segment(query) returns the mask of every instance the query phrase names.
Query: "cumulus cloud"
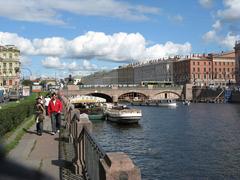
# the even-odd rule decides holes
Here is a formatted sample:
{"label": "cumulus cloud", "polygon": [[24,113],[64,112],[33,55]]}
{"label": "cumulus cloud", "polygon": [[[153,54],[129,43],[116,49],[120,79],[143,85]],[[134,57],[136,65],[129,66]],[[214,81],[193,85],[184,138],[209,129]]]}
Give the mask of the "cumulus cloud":
{"label": "cumulus cloud", "polygon": [[199,0],[200,5],[204,7],[204,8],[208,8],[212,7],[213,3],[213,0]]}
{"label": "cumulus cloud", "polygon": [[218,10],[217,14],[219,18],[223,20],[224,21],[240,21],[240,1],[238,0],[224,0],[225,9],[221,10]]}
{"label": "cumulus cloud", "polygon": [[47,57],[43,60],[42,61],[42,65],[47,68],[62,69],[64,69],[66,65],[65,63],[62,63],[58,57],[53,57],[49,56],[51,57]]}
{"label": "cumulus cloud", "polygon": [[160,10],[159,8],[141,5],[137,4],[134,5],[123,1],[111,0],[70,0],[43,0],[39,1],[23,0],[10,0],[6,1],[0,1],[0,16],[6,17],[11,19],[24,21],[35,22],[41,22],[51,24],[65,24],[64,20],[58,17],[64,16],[62,12],[72,13],[72,14],[88,16],[98,16],[113,17],[122,19],[133,20],[144,20],[148,19],[148,14],[158,14]]}
{"label": "cumulus cloud", "polygon": [[240,36],[238,35],[233,34],[232,32],[228,32],[226,36],[224,36],[218,35],[216,31],[214,30],[212,30],[208,32],[203,35],[203,40],[206,42],[213,42],[218,44],[229,49],[233,49],[235,42],[240,39]]}
{"label": "cumulus cloud", "polygon": [[[0,41],[4,44],[14,44],[20,49],[23,54],[28,55],[37,55],[51,57],[53,62],[56,62],[52,66],[57,66],[56,69],[60,65],[59,58],[72,59],[84,59],[88,60],[92,59],[105,60],[117,62],[128,62],[137,61],[141,59],[159,58],[172,55],[187,54],[191,52],[191,44],[187,42],[183,44],[177,44],[170,41],[163,44],[156,44],[151,46],[147,46],[147,42],[143,36],[139,33],[125,33],[121,32],[110,35],[106,35],[105,33],[101,32],[95,32],[91,31],[86,33],[71,40],[68,40],[61,37],[52,37],[40,39],[34,39],[32,40],[21,37],[16,34],[8,33],[0,33]],[[46,58],[43,64],[49,63]]]}

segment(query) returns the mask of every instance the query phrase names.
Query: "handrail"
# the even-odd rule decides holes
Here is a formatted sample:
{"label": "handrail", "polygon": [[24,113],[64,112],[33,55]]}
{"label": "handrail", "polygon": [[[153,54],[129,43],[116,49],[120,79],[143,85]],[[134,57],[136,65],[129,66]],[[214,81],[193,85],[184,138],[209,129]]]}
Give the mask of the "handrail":
{"label": "handrail", "polygon": [[[75,173],[82,175],[87,179],[98,180],[102,180],[119,179],[123,174],[126,175],[128,180],[141,180],[141,174],[139,168],[136,167],[131,160],[126,154],[122,153],[106,153],[97,142],[95,138],[91,135],[92,128],[92,124],[88,117],[80,115],[79,110],[73,108],[73,107],[66,97],[62,97],[62,99],[64,106],[63,110],[65,114],[65,119],[67,122],[66,128],[69,133],[69,142],[73,143],[74,153],[74,157],[72,161],[74,168]],[[126,167],[130,167],[127,170]]]}

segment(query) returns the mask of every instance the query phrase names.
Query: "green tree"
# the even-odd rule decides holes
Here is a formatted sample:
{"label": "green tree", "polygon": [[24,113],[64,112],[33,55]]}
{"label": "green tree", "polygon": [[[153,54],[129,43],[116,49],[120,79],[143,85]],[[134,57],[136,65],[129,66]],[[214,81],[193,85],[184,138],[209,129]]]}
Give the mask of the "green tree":
{"label": "green tree", "polygon": [[22,83],[23,86],[32,86],[33,82],[30,80],[23,80]]}

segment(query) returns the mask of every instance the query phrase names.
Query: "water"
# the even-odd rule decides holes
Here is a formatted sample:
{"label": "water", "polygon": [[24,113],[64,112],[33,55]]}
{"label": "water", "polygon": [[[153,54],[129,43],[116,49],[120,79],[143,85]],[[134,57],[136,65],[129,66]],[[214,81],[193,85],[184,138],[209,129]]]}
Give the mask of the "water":
{"label": "water", "polygon": [[134,125],[122,126],[104,121],[105,122],[94,123],[93,128],[94,135],[100,144],[106,152],[121,151],[127,153],[133,160],[136,165],[141,168],[142,179],[146,180],[171,179],[240,179],[240,105],[226,104],[193,104],[186,106],[179,104],[178,108],[148,107],[136,107],[142,109],[143,116],[138,125]]}

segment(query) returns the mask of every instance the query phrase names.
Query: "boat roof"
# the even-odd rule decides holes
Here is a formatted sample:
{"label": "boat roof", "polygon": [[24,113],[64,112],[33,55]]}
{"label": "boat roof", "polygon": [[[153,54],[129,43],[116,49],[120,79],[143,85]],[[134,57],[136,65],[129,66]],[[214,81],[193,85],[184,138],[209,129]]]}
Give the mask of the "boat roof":
{"label": "boat roof", "polygon": [[93,103],[102,102],[106,102],[106,99],[98,97],[92,96],[81,95],[81,96],[70,97],[69,100],[70,98],[70,103]]}

